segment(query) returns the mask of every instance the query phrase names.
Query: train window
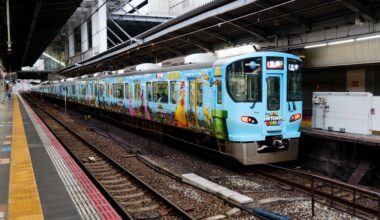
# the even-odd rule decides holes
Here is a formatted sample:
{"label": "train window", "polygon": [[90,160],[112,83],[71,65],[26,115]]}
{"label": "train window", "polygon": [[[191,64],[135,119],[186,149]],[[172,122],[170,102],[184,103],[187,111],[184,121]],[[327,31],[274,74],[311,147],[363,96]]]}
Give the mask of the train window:
{"label": "train window", "polygon": [[93,82],[91,85],[90,83],[91,93],[91,98],[94,98],[95,96],[95,85]]}
{"label": "train window", "polygon": [[71,94],[74,95],[76,94],[76,86],[75,85],[71,85]]}
{"label": "train window", "polygon": [[124,92],[124,88],[123,83],[117,83],[117,91],[116,89],[117,93],[117,98],[119,99],[123,99]]}
{"label": "train window", "polygon": [[106,96],[108,99],[110,91],[110,90],[109,86],[110,87],[109,83],[107,83],[106,86]]}
{"label": "train window", "polygon": [[280,77],[267,77],[267,109],[270,111],[275,111],[280,110],[280,87],[281,89],[280,81]]}
{"label": "train window", "polygon": [[96,81],[94,84],[94,96],[97,97],[98,97],[98,84]]}
{"label": "train window", "polygon": [[140,87],[140,83],[137,81],[135,81],[134,84],[134,97],[135,101],[139,101],[140,99],[140,91],[141,91]]}
{"label": "train window", "polygon": [[104,96],[104,92],[105,88],[104,82],[99,82],[99,89],[100,95],[98,95],[103,97]]}
{"label": "train window", "polygon": [[117,98],[117,84],[115,83],[112,84],[113,97],[116,98]]}
{"label": "train window", "polygon": [[237,102],[256,102],[261,101],[261,89],[262,61],[262,57],[256,57],[237,61],[227,66],[227,90],[232,99]]}
{"label": "train window", "polygon": [[266,68],[269,70],[283,70],[284,68],[284,59],[281,57],[267,57],[266,60]]}
{"label": "train window", "polygon": [[122,83],[114,83],[113,86],[113,97],[117,99],[123,99],[124,92],[124,88]]}
{"label": "train window", "polygon": [[84,95],[84,98],[87,94],[87,85],[86,84],[82,84],[81,87],[81,93],[83,97]]}
{"label": "train window", "polygon": [[302,76],[301,72],[302,62],[294,59],[288,59],[288,63],[287,88],[288,88],[287,95],[287,100],[290,101],[301,101],[302,99],[302,90],[301,86]]}
{"label": "train window", "polygon": [[202,106],[203,104],[203,92],[202,79],[197,79],[197,106]]}
{"label": "train window", "polygon": [[217,104],[222,104],[222,82],[219,80],[217,80]]}
{"label": "train window", "polygon": [[154,82],[153,85],[154,98],[154,102],[164,103],[168,103],[168,82]]}
{"label": "train window", "polygon": [[129,95],[130,91],[129,89],[129,85],[130,84],[126,83],[124,85],[124,97],[125,99],[129,99]]}
{"label": "train window", "polygon": [[170,84],[170,99],[172,104],[176,104],[177,103],[178,95],[177,81],[171,81]]}
{"label": "train window", "polygon": [[147,99],[148,101],[152,101],[152,83],[150,82],[146,82],[146,92],[147,90],[146,95],[147,93]]}

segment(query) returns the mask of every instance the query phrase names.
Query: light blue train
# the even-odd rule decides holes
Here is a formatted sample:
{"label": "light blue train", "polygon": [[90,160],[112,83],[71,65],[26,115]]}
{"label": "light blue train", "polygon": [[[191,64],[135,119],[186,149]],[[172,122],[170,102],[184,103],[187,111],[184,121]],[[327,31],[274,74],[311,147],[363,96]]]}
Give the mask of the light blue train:
{"label": "light blue train", "polygon": [[276,52],[256,52],[248,54],[218,59],[212,54],[195,54],[183,58],[179,65],[167,64],[160,66],[156,64],[142,64],[121,74],[107,75],[95,74],[91,77],[71,79],[60,82],[47,83],[34,88],[34,92],[47,96],[60,99],[66,98],[68,102],[90,108],[101,108],[107,111],[120,113],[146,121],[161,123],[171,128],[183,129],[190,134],[202,134],[215,141],[217,150],[229,155],[245,165],[281,162],[298,159],[298,140],[300,136],[300,125],[302,117],[301,59],[291,54]]}

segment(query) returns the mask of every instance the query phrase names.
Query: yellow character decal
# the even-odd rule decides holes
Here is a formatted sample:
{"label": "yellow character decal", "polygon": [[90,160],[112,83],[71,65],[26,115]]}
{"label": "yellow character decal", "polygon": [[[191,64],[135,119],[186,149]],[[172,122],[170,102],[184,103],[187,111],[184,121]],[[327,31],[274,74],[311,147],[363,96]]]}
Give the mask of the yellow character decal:
{"label": "yellow character decal", "polygon": [[175,114],[175,118],[178,123],[178,126],[183,128],[187,127],[187,122],[185,112],[185,82],[183,81],[181,81],[180,86],[180,101],[176,109]]}

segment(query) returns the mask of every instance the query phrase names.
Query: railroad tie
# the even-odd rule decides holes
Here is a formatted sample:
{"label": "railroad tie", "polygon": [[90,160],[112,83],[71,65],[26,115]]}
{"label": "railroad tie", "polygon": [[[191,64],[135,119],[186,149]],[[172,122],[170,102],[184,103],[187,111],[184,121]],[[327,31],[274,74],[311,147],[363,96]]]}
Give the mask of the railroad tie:
{"label": "railroad tie", "polygon": [[117,189],[113,189],[107,190],[111,193],[116,193],[114,194],[119,193],[121,193],[119,194],[124,193],[129,193],[133,191],[135,191],[138,189],[135,187],[128,187],[130,188]]}
{"label": "railroad tie", "polygon": [[144,192],[138,192],[138,193],[123,195],[121,195],[113,196],[117,199],[123,200],[127,200],[136,198],[144,196]]}
{"label": "railroad tie", "polygon": [[147,204],[152,202],[152,199],[148,198],[144,198],[144,199],[132,201],[127,202],[127,201],[120,202],[122,203],[120,204],[128,207],[140,206],[144,204]]}
{"label": "railroad tie", "polygon": [[150,211],[155,210],[157,210],[159,207],[160,206],[155,204],[153,205],[137,208],[126,208],[126,211],[130,213],[138,213]]}
{"label": "railroad tie", "polygon": [[109,185],[109,184],[116,185],[123,185],[127,184],[130,185],[130,183],[128,182],[126,178],[121,178],[123,179],[118,179],[104,180],[100,181],[104,184]]}

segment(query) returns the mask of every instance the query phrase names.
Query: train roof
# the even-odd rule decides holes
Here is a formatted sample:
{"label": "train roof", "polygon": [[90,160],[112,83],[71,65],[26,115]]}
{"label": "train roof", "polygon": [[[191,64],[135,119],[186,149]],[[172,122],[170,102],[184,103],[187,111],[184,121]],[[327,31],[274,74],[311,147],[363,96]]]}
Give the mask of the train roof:
{"label": "train roof", "polygon": [[[120,77],[149,74],[154,73],[158,73],[178,71],[197,69],[216,67],[220,67],[224,65],[232,62],[236,60],[245,59],[250,57],[267,56],[282,56],[291,58],[296,59],[302,61],[300,58],[292,54],[281,52],[266,51],[262,52],[257,52],[251,53],[235,56],[220,58],[212,62],[198,63],[164,67],[159,68],[140,71],[133,71],[121,74],[110,75],[92,76],[92,75],[88,77],[75,79],[75,81],[85,81],[97,79],[111,78]],[[74,81],[67,81],[64,83],[69,83]],[[55,84],[54,82],[49,85]]]}

